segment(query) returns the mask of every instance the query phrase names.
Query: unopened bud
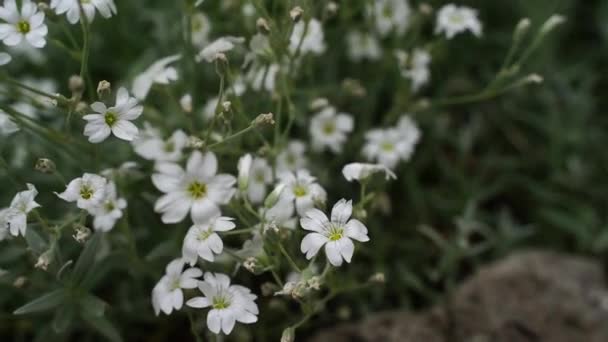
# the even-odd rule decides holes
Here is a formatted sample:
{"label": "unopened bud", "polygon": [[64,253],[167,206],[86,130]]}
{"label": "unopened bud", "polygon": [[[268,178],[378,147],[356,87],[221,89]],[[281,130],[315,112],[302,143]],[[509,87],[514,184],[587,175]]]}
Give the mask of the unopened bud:
{"label": "unopened bud", "polygon": [[50,7],[49,4],[43,2],[39,2],[37,5],[39,10],[42,12],[45,12],[45,14],[50,11]]}
{"label": "unopened bud", "polygon": [[264,201],[264,204],[265,208],[269,209],[275,206],[279,199],[281,194],[285,188],[285,184],[281,183],[280,182],[266,198]]}
{"label": "unopened bud", "polygon": [[193,109],[192,104],[192,97],[190,94],[186,94],[181,97],[179,102],[180,104],[181,109],[186,113],[191,113]]}
{"label": "unopened bud", "polygon": [[380,272],[374,274],[369,278],[369,282],[381,284],[385,283],[385,277],[384,273]]}
{"label": "unopened bud", "polygon": [[212,59],[213,61],[217,61],[227,63],[228,61],[227,56],[223,53],[219,52],[217,53],[216,53]]}
{"label": "unopened bud", "polygon": [[27,282],[27,278],[24,276],[19,276],[14,280],[13,285],[14,287],[19,289],[24,287],[24,286]]}
{"label": "unopened bud", "polygon": [[259,32],[266,35],[270,33],[270,26],[267,20],[263,18],[259,17],[256,22],[256,26]]}
{"label": "unopened bud", "polygon": [[261,114],[256,117],[257,118],[253,120],[252,125],[258,126],[265,125],[274,125],[275,123],[273,116],[273,113],[268,113],[264,114]]}
{"label": "unopened bud", "polygon": [[284,329],[281,337],[280,342],[294,342],[295,340],[295,329],[291,327],[287,327],[289,328]]}
{"label": "unopened bud", "polygon": [[41,254],[37,260],[36,264],[33,266],[36,268],[41,269],[46,271],[51,262],[51,256],[52,258],[51,252],[52,251],[48,250],[47,251]]}
{"label": "unopened bud", "polygon": [[542,83],[544,81],[543,77],[537,74],[529,74],[524,80],[525,83],[529,83],[538,84]]}
{"label": "unopened bud", "polygon": [[325,9],[328,16],[334,16],[337,12],[339,8],[339,6],[336,2],[332,1],[326,5]]}
{"label": "unopened bud", "polygon": [[35,170],[42,173],[51,174],[55,172],[56,170],[56,166],[54,162],[50,159],[46,158],[39,158],[36,162],[35,166]]}
{"label": "unopened bud", "polygon": [[75,234],[71,236],[77,241],[77,242],[82,244],[85,243],[90,236],[91,234],[91,229],[81,224],[75,224],[74,226]]}
{"label": "unopened bud", "polygon": [[89,106],[85,102],[81,101],[76,105],[75,110],[77,112],[82,113],[88,110]]}
{"label": "unopened bud", "polygon": [[109,95],[111,92],[111,83],[105,80],[103,80],[98,83],[97,92],[97,94],[99,98],[103,98],[105,96]]}
{"label": "unopened bud", "polygon": [[430,4],[426,3],[421,3],[419,6],[419,10],[422,14],[427,15],[428,15],[432,14],[433,10],[433,8]]}
{"label": "unopened bud", "polygon": [[540,30],[539,33],[540,37],[545,35],[552,31],[553,29],[566,21],[566,19],[564,16],[555,14],[557,15],[552,15],[543,25]]}
{"label": "unopened bud", "polygon": [[317,291],[320,290],[321,284],[321,278],[318,276],[314,276],[307,280],[306,284],[308,288],[308,289],[317,290]]}
{"label": "unopened bud", "polygon": [[524,18],[519,21],[514,31],[513,39],[516,43],[520,42],[525,35],[528,31],[530,27],[531,23],[530,19],[528,18]]}
{"label": "unopened bud", "polygon": [[232,105],[231,101],[224,101],[222,104],[223,112],[227,113],[231,111],[231,107]]}
{"label": "unopened bud", "polygon": [[192,148],[193,149],[199,149],[203,148],[205,144],[203,140],[195,136],[190,136],[188,140],[188,147]]}
{"label": "unopened bud", "polygon": [[255,273],[257,265],[257,259],[254,257],[249,257],[244,261],[243,265],[245,269],[252,273]]}
{"label": "unopened bud", "polygon": [[83,93],[84,89],[84,80],[78,75],[72,75],[69,79],[68,83],[69,89],[72,93],[73,96],[79,96]]}
{"label": "unopened bud", "polygon": [[342,86],[345,91],[352,95],[356,97],[362,97],[366,96],[367,92],[359,80],[347,78],[342,82]]}
{"label": "unopened bud", "polygon": [[296,22],[300,21],[304,11],[303,10],[300,6],[296,6],[290,10],[290,16],[293,21]]}
{"label": "unopened bud", "polygon": [[237,165],[238,173],[237,182],[239,191],[244,192],[248,189],[250,172],[253,159],[251,154],[247,154],[240,158]]}
{"label": "unopened bud", "polygon": [[312,111],[317,111],[322,109],[328,106],[329,105],[329,101],[325,98],[321,97],[322,98],[316,98],[312,100],[309,106]]}

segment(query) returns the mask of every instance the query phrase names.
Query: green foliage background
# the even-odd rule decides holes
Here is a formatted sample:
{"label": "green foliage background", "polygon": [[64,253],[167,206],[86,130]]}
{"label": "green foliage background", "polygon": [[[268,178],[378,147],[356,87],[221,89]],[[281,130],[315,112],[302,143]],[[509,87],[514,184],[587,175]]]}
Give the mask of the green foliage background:
{"label": "green foliage background", "polygon": [[[344,279],[366,280],[372,272],[383,271],[387,279],[386,285],[336,298],[303,332],[303,336],[337,321],[355,319],[376,311],[392,309],[421,309],[439,301],[452,286],[484,263],[516,250],[533,246],[606,258],[608,248],[607,187],[605,178],[608,167],[608,118],[604,115],[608,29],[608,4],[604,1],[549,0],[460,1],[478,9],[485,28],[482,40],[467,35],[433,46],[432,83],[421,93],[430,99],[476,93],[494,77],[510,45],[512,31],[520,18],[529,17],[538,26],[553,13],[565,14],[569,21],[544,43],[524,68],[546,78],[543,85],[525,87],[500,97],[476,103],[435,108],[414,114],[424,135],[412,160],[398,169],[399,179],[384,189],[385,203],[378,202],[379,211],[367,218],[371,242],[358,247],[353,263],[340,269]],[[134,182],[125,185],[130,229],[137,241],[134,252],[125,237],[130,231],[120,226],[98,243],[101,249],[116,245],[128,248],[107,250],[106,257],[96,263],[88,275],[89,292],[107,304],[104,323],[87,322],[64,305],[55,312],[16,316],[11,313],[25,303],[61,286],[55,275],[60,266],[52,265],[48,273],[33,268],[36,252],[44,251],[45,243],[32,236],[25,241],[0,242],[0,267],[11,271],[0,279],[0,339],[4,341],[103,340],[95,329],[116,340],[119,333],[125,341],[159,341],[190,338],[188,318],[182,314],[154,317],[149,294],[168,260],[179,248],[186,226],[164,227],[151,207],[157,194],[151,191],[148,175]],[[342,156],[314,155],[312,168],[330,195],[329,201],[357,196],[357,187],[337,179],[344,163],[359,160],[363,131],[385,123],[393,105],[411,101],[389,57],[379,65],[348,63],[345,54],[344,27],[365,26],[359,11],[366,1],[342,1],[340,15],[326,24],[327,54],[307,63],[294,94],[299,114],[293,135],[306,140],[307,102],[315,96],[327,96],[337,107],[356,116],[357,132]],[[150,0],[117,1],[119,15],[109,20],[94,20],[90,65],[93,81],[110,80],[115,90],[121,81],[130,80],[156,59],[180,50],[183,8],[180,1]],[[34,161],[41,156],[52,158],[68,179],[81,175],[82,171],[96,171],[135,158],[130,149],[115,141],[74,156],[65,155],[56,145],[26,131],[10,138],[0,138],[0,153],[8,163],[16,157],[16,147],[25,146],[28,152],[24,166],[0,169],[0,203],[7,203],[26,181],[38,185],[44,214],[58,221],[70,206],[57,200],[51,192],[62,190],[56,179],[33,172]],[[200,64],[167,94],[157,91],[147,104],[145,118],[176,129],[182,122],[175,99],[188,84],[195,83],[194,103],[197,108],[217,93],[218,79],[212,67]],[[245,340],[252,337],[259,341],[277,340],[282,329],[293,322],[295,308],[283,301],[260,297],[260,307],[272,307],[261,314],[259,324],[238,328],[231,338]],[[79,70],[79,63],[67,57],[65,51],[52,44],[44,50],[48,63],[35,67],[19,59],[10,66],[10,74],[54,78],[67,95],[67,78]],[[212,37],[228,34],[250,36],[255,32],[255,18],[245,22],[237,11],[221,11],[211,0],[202,7],[214,23]],[[225,147],[222,165],[234,165],[240,152],[259,148],[255,140],[247,137],[236,146]],[[271,100],[250,93],[242,100],[251,119],[270,108]],[[62,237],[61,260],[77,260],[82,248],[65,231]],[[358,79],[368,92],[364,98],[351,97],[340,85],[345,77]],[[267,1],[272,16],[283,16],[296,1]],[[69,332],[57,335],[51,327],[71,319]],[[325,1],[304,2],[309,13],[319,13]],[[259,294],[260,280],[252,277],[245,282]],[[21,274],[29,278],[19,290],[12,285]],[[384,47],[402,47],[407,41],[384,41]],[[50,24],[50,37],[61,36],[59,28]],[[82,123],[74,121],[74,133],[82,132]],[[57,109],[47,117],[66,115]],[[18,186],[9,181],[8,174],[20,181]],[[430,25],[421,34],[432,37]],[[446,2],[430,1],[435,9]],[[83,170],[83,165],[92,165],[96,169]],[[104,306],[96,302],[91,307]]]}

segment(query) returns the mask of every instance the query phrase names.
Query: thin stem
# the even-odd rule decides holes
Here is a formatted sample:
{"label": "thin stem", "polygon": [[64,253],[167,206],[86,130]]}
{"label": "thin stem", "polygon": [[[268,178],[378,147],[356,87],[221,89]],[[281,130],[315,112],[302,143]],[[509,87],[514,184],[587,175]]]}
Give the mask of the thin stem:
{"label": "thin stem", "polygon": [[196,342],[203,342],[203,340],[202,338],[196,329],[195,322],[192,312],[188,311],[187,315],[188,315],[189,320],[190,324],[190,328],[191,332],[194,337]]}
{"label": "thin stem", "polygon": [[225,138],[221,141],[208,145],[207,148],[212,148],[239,137],[240,136],[254,129],[255,129],[255,125],[250,125],[250,126]]}

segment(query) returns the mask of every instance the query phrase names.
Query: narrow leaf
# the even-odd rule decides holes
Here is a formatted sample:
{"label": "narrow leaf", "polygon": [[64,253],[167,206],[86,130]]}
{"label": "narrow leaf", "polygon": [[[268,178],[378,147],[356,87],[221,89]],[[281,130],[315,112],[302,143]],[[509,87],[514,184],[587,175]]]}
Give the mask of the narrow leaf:
{"label": "narrow leaf", "polygon": [[66,293],[64,289],[59,289],[48,293],[28,303],[14,311],[14,315],[19,315],[37,312],[48,310],[54,308],[62,303],[66,298]]}
{"label": "narrow leaf", "polygon": [[97,252],[101,239],[101,233],[95,233],[87,243],[85,247],[81,253],[77,261],[72,274],[72,279],[73,283],[77,284],[81,282],[88,270],[92,268]]}
{"label": "narrow leaf", "polygon": [[122,338],[117,330],[110,321],[103,317],[95,317],[87,315],[83,315],[83,318],[87,324],[97,331],[109,340],[113,342],[123,342]]}

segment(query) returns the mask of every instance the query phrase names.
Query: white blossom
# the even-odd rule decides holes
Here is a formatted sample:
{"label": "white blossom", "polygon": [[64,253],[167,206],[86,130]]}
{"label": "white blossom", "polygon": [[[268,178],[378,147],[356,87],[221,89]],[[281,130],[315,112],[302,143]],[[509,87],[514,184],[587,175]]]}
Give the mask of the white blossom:
{"label": "white blossom", "polygon": [[382,54],[382,49],[378,40],[373,34],[356,31],[352,31],[347,34],[348,52],[349,58],[354,61],[360,61],[365,59],[372,60],[377,60],[381,58]]}
{"label": "white blossom", "polygon": [[183,151],[186,147],[188,143],[188,136],[181,130],[176,130],[168,139],[164,140],[152,130],[148,129],[145,135],[140,135],[137,139],[133,141],[134,150],[137,154],[146,159],[158,162],[178,162],[183,156]]}
{"label": "white blossom", "polygon": [[405,33],[410,21],[411,10],[407,0],[375,0],[372,5],[368,6],[366,14],[374,19],[376,29],[379,34],[384,37],[393,32],[400,36]]}
{"label": "white blossom", "polygon": [[12,59],[11,55],[5,52],[0,52],[0,66],[8,64]]}
{"label": "white blossom", "polygon": [[13,199],[9,207],[0,211],[0,240],[3,240],[7,231],[14,236],[20,235],[25,236],[27,224],[27,215],[34,209],[41,206],[35,201],[35,197],[37,196],[38,192],[34,185],[28,183],[27,185],[28,190],[18,192]]}
{"label": "white blossom", "polygon": [[326,47],[324,40],[324,34],[321,22],[313,17],[308,22],[300,21],[295,24],[289,41],[289,49],[292,54],[299,50],[301,54],[311,53],[317,55],[324,54]]}
{"label": "white blossom", "polygon": [[425,49],[414,49],[412,53],[410,54],[400,50],[395,53],[398,60],[402,77],[409,79],[412,83],[412,89],[416,91],[429,82],[431,74],[430,73],[430,68],[431,56]]}
{"label": "white blossom", "polygon": [[190,211],[193,222],[202,222],[220,214],[219,205],[227,204],[235,193],[234,185],[236,181],[234,176],[227,174],[217,174],[218,164],[216,156],[213,152],[201,153],[195,150],[188,160],[185,171],[180,165],[173,163],[157,163],[157,173],[153,174],[152,179],[155,186],[165,194],[158,199],[155,205],[155,211],[162,214],[162,222],[167,223],[176,223],[182,221]]}
{"label": "white blossom", "polygon": [[347,181],[351,182],[354,180],[360,181],[365,179],[375,173],[384,172],[386,180],[393,179],[397,178],[394,172],[393,172],[384,165],[380,164],[358,163],[349,163],[343,167],[342,171],[343,175]]}
{"label": "white blossom", "polygon": [[173,55],[161,59],[152,64],[149,68],[135,78],[132,90],[135,97],[140,100],[145,99],[153,84],[161,84],[166,85],[177,80],[178,78],[177,70],[173,67],[168,65],[180,59],[182,55]]}
{"label": "white blossom", "polygon": [[232,218],[219,216],[203,222],[195,222],[193,226],[189,229],[184,239],[182,249],[182,258],[191,265],[195,264],[199,256],[204,260],[214,262],[214,255],[218,255],[222,253],[223,247],[223,243],[218,233],[233,230],[236,226]]}
{"label": "white blossom", "polygon": [[123,211],[127,206],[126,200],[117,196],[116,186],[114,182],[108,182],[105,191],[103,199],[99,205],[89,209],[89,213],[94,216],[93,223],[94,229],[98,231],[107,232],[111,230],[119,219],[123,216]]}
{"label": "white blossom", "polygon": [[23,39],[32,46],[36,48],[43,48],[46,44],[46,36],[48,32],[47,26],[44,22],[45,16],[43,12],[39,11],[37,5],[30,0],[21,0],[21,10],[18,9],[15,0],[4,0],[4,6],[0,7],[0,17],[5,23],[0,23],[0,39],[8,46],[17,46]]}
{"label": "white blossom", "polygon": [[397,126],[385,129],[373,129],[366,134],[366,143],[363,149],[363,153],[368,160],[377,162],[384,165],[390,169],[394,169],[397,165],[399,161],[406,161],[410,159],[414,151],[415,146],[420,138],[420,133],[418,128],[409,116],[404,116],[400,121]]}
{"label": "white blossom", "polygon": [[316,182],[316,178],[312,177],[308,170],[301,169],[294,173],[290,172],[285,172],[280,175],[279,176],[281,183],[285,185],[285,187],[281,194],[281,198],[290,201],[294,202],[298,214],[302,216],[310,209],[314,207],[316,203],[323,203],[326,201],[327,195],[326,191]]}
{"label": "white blossom", "polygon": [[183,307],[184,298],[183,289],[192,289],[197,287],[197,278],[203,274],[201,270],[197,268],[189,268],[183,271],[185,261],[181,259],[175,259],[167,265],[165,274],[156,285],[152,292],[152,302],[155,313],[158,316],[161,311],[167,315],[171,314],[173,310],[179,310]]}
{"label": "white blossom", "polygon": [[295,171],[302,168],[306,167],[308,162],[305,155],[306,149],[306,145],[302,141],[296,140],[291,140],[287,145],[277,156],[276,160],[276,164],[277,172],[280,173],[287,171]]}
{"label": "white blossom", "polygon": [[204,296],[190,299],[186,304],[191,307],[196,308],[210,308],[207,318],[207,326],[211,332],[218,334],[222,332],[227,335],[231,333],[236,322],[248,324],[255,323],[259,312],[258,308],[255,302],[256,297],[248,288],[238,285],[230,285],[230,278],[226,275],[218,273],[205,273],[204,280],[198,283],[198,287]]}
{"label": "white blossom", "polygon": [[82,116],[87,122],[84,129],[84,135],[88,137],[89,142],[94,143],[99,143],[103,141],[111,134],[122,140],[131,141],[137,137],[139,130],[131,121],[136,119],[143,113],[143,106],[137,105],[137,99],[130,97],[128,91],[123,87],[118,89],[115,106],[107,107],[103,102],[96,102],[90,105],[95,113]]}
{"label": "white blossom", "polygon": [[7,136],[19,131],[20,129],[19,127],[6,112],[0,110],[0,135],[2,135]]}
{"label": "white blossom", "polygon": [[218,56],[218,54],[223,54],[231,50],[235,47],[235,44],[241,44],[244,42],[244,38],[240,37],[232,37],[228,36],[219,38],[208,45],[203,49],[199,53],[196,57],[197,62],[204,60],[210,63],[214,61]]}
{"label": "white blossom", "polygon": [[479,38],[482,34],[482,25],[477,16],[477,10],[464,6],[457,6],[453,4],[447,4],[440,8],[438,12],[435,30],[435,34],[445,34],[447,39],[451,39],[456,35],[464,32],[468,30]]}
{"label": "white blossom", "polygon": [[273,172],[267,160],[263,158],[256,157],[253,160],[250,167],[248,184],[247,188],[247,195],[250,201],[255,204],[260,203],[263,201],[267,193],[267,186],[273,182]]}
{"label": "white blossom", "polygon": [[76,202],[78,208],[88,210],[101,205],[105,197],[105,193],[107,184],[107,180],[105,178],[95,174],[86,173],[80,178],[76,178],[69,183],[65,191],[59,194],[54,193],[60,198],[68,202]]}
{"label": "white blossom", "polygon": [[335,108],[330,106],[323,109],[312,118],[310,124],[311,146],[316,150],[322,150],[326,148],[335,153],[341,153],[343,145],[347,139],[347,134],[353,131],[354,125],[354,121],[351,115],[344,113],[338,113]]}
{"label": "white blossom", "polygon": [[201,12],[196,12],[198,13],[193,14],[191,20],[191,26],[192,44],[198,47],[202,47],[208,42],[209,38],[209,34],[211,30],[211,22],[205,14]]}
{"label": "white blossom", "polygon": [[301,243],[301,251],[306,254],[306,259],[311,259],[317,254],[321,247],[325,246],[325,253],[328,260],[333,266],[342,266],[343,260],[350,264],[354,251],[354,245],[351,239],[363,242],[369,241],[368,232],[364,224],[356,219],[350,219],[352,212],[352,201],[347,201],[343,199],[335,204],[331,212],[331,220],[321,211],[317,209],[312,209],[306,212],[305,217],[301,218],[300,223],[303,229],[313,231],[305,236]]}
{"label": "white blossom", "polygon": [[[83,1],[80,1],[83,11],[86,16],[88,22],[91,23],[95,17],[96,9],[105,18],[109,18],[117,13],[116,5],[115,5],[114,0],[87,0]],[[80,9],[79,0],[51,0],[50,6],[59,16],[65,13],[68,20],[71,24],[79,23],[81,14]]]}

